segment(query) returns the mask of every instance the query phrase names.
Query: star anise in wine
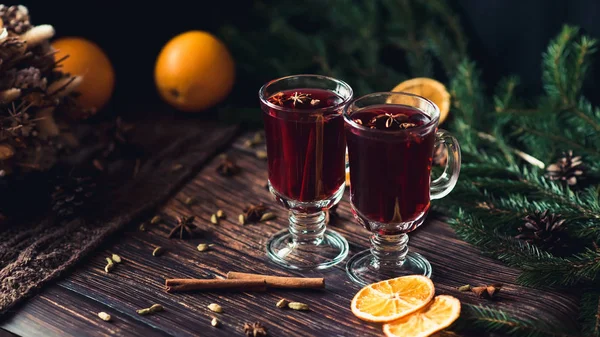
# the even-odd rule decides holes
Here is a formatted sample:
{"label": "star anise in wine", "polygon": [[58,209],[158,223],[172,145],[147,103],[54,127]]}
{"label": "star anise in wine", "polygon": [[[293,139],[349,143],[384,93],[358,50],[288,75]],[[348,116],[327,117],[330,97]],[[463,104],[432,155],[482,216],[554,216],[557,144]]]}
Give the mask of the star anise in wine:
{"label": "star anise in wine", "polygon": [[294,107],[295,107],[297,103],[302,104],[307,100],[310,98],[310,94],[298,93],[300,92],[294,92],[294,94],[289,97],[288,100],[291,100]]}
{"label": "star anise in wine", "polygon": [[244,214],[246,221],[251,222],[255,222],[260,220],[263,214],[267,212],[267,207],[262,203],[258,204],[249,206],[244,209]]}
{"label": "star anise in wine", "polygon": [[284,94],[283,92],[279,92],[275,94],[268,98],[268,101],[274,104],[281,106],[283,106],[284,100]]}
{"label": "star anise in wine", "polygon": [[182,217],[177,217],[177,223],[175,227],[171,231],[168,235],[168,238],[171,238],[179,232],[179,239],[183,239],[185,233],[191,238],[193,235],[193,229],[195,226],[193,223],[195,219],[195,216],[184,216]]}
{"label": "star anise in wine", "polygon": [[267,336],[267,332],[265,327],[259,322],[254,322],[256,323],[244,323],[244,332],[248,337],[252,337]]}
{"label": "star anise in wine", "polygon": [[400,129],[406,129],[417,125],[413,123],[404,122],[400,122],[398,118],[407,116],[404,114],[396,114],[384,113],[372,118],[369,123],[371,125],[377,127],[379,125],[381,129],[381,123],[384,123],[384,128],[388,129],[393,127],[395,125]]}

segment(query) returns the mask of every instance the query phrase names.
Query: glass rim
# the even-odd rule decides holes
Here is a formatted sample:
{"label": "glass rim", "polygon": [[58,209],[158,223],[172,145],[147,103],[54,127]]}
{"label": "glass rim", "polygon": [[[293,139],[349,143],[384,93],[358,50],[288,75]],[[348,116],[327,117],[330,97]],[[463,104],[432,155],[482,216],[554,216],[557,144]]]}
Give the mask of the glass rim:
{"label": "glass rim", "polygon": [[[354,94],[351,86],[347,83],[343,81],[326,75],[308,74],[298,74],[296,75],[290,75],[274,79],[264,84],[259,90],[259,98],[261,102],[270,108],[280,111],[287,112],[313,113],[317,112],[335,110],[345,106],[352,100]],[[291,79],[292,78],[316,78],[331,81],[344,86],[349,92],[348,97],[342,97],[342,102],[334,105],[310,110],[285,107],[274,104],[268,101],[268,97],[265,94],[267,88],[271,85],[282,81]]]}
{"label": "glass rim", "polygon": [[[361,96],[354,99],[345,106],[343,110],[343,116],[345,121],[353,127],[362,130],[375,133],[392,134],[402,134],[408,132],[419,131],[437,123],[440,117],[440,111],[438,106],[433,102],[425,97],[414,94],[403,92],[375,92]],[[406,129],[394,130],[384,130],[367,128],[366,126],[359,124],[353,121],[348,113],[349,109],[359,100],[375,96],[384,96],[382,95],[393,96],[409,96],[425,102],[434,108],[434,115],[428,123],[418,126]],[[381,105],[399,105],[401,104],[387,103],[381,103]],[[422,110],[416,107],[413,107],[417,109]],[[367,108],[365,107],[360,109]]]}

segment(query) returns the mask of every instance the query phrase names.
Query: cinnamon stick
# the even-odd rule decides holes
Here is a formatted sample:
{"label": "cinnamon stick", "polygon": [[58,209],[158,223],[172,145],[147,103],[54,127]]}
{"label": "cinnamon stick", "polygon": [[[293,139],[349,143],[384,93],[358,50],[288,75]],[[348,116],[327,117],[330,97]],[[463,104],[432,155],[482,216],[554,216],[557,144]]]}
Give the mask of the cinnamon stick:
{"label": "cinnamon stick", "polygon": [[166,292],[179,292],[199,290],[214,290],[247,291],[265,291],[267,287],[265,279],[165,279]]}
{"label": "cinnamon stick", "polygon": [[265,280],[268,287],[279,288],[302,289],[316,289],[325,287],[325,282],[324,278],[311,278],[289,277],[283,277],[237,272],[228,272],[227,279],[232,280]]}

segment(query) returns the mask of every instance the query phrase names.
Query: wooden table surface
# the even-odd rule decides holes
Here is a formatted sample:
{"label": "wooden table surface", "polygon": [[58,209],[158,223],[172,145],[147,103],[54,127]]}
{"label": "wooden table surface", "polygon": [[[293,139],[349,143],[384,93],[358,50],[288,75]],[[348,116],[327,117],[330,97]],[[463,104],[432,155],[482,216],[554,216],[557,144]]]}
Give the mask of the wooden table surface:
{"label": "wooden table surface", "polygon": [[[16,308],[0,322],[0,328],[20,336],[203,336],[244,336],[242,327],[245,322],[262,321],[271,336],[382,336],[381,325],[364,323],[354,317],[349,309],[351,299],[360,287],[352,283],[346,275],[343,263],[326,271],[305,273],[285,270],[269,262],[265,254],[265,244],[269,236],[288,225],[285,209],[275,204],[265,187],[267,172],[266,161],[257,159],[251,151],[242,146],[246,133],[227,151],[243,170],[235,177],[222,177],[215,172],[219,159],[215,158],[205,167],[157,212],[164,220],[161,224],[147,226],[148,230],[143,232],[138,229],[141,219],[115,235],[61,279],[43,288],[39,294]],[[410,249],[422,253],[432,264],[436,293],[456,296],[465,303],[491,305],[532,319],[561,320],[576,325],[577,296],[523,288],[514,284],[518,271],[480,255],[477,249],[457,239],[449,226],[432,218],[410,236]],[[252,272],[276,275],[321,276],[326,278],[326,290],[273,290],[250,293],[189,293],[169,294],[164,291],[164,279],[169,278],[211,278],[225,276],[228,271]],[[331,225],[348,239],[351,255],[368,247],[368,232],[356,224],[350,215],[347,192],[338,209],[341,218]],[[236,218],[248,204],[260,202],[269,205],[278,218],[266,223],[239,225]],[[168,239],[167,235],[175,222],[175,217],[195,214],[201,234],[190,240]],[[497,282],[504,283],[499,299],[494,301],[476,298],[473,294],[457,292],[456,287],[467,283],[479,285]],[[274,304],[281,298],[309,303],[312,311],[304,312],[278,309]],[[105,258],[114,253],[120,255],[125,261],[108,274],[104,272]],[[162,304],[166,311],[149,316],[138,316],[136,309],[148,307],[156,302]],[[210,216],[218,209],[223,209],[228,217],[218,225],[210,224]],[[206,306],[214,302],[223,306],[223,314],[213,314]],[[195,247],[202,242],[215,244],[209,252],[199,252]],[[101,311],[112,314],[113,322],[104,322],[96,316]],[[152,257],[152,250],[158,246],[165,248],[165,255]],[[211,316],[217,316],[222,324],[218,329],[210,325]],[[191,207],[184,204],[187,197],[196,199]]]}

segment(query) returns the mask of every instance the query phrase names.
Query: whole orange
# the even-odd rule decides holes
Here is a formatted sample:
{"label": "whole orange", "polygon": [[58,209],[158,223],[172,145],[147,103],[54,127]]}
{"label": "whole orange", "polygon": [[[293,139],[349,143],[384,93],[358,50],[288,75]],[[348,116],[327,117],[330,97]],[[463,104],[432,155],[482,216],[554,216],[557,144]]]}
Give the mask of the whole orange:
{"label": "whole orange", "polygon": [[234,83],[235,73],[234,61],[227,47],[217,38],[208,32],[200,31],[189,31],[173,37],[161,50],[156,61],[154,75],[158,92],[165,101],[179,110],[187,112],[199,112],[215,105],[224,99],[230,92]]}
{"label": "whole orange", "polygon": [[60,63],[62,66],[61,71],[75,75],[79,75],[83,76],[82,82],[76,90],[80,95],[77,99],[79,103],[84,108],[94,113],[104,107],[111,97],[114,89],[115,81],[115,76],[113,67],[109,59],[102,49],[96,43],[80,37],[67,37],[58,39],[51,44],[58,52],[55,58],[58,60],[67,55],[69,56]]}

